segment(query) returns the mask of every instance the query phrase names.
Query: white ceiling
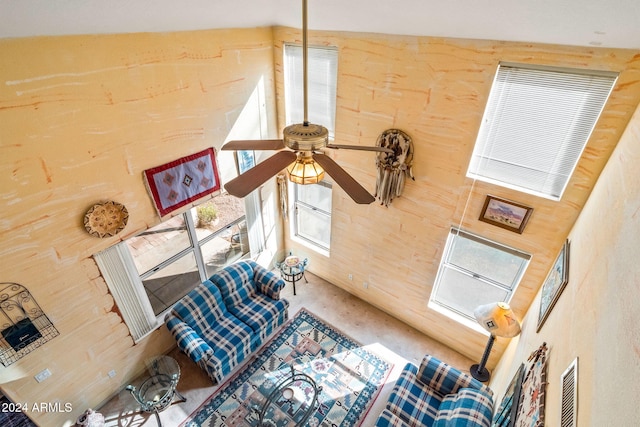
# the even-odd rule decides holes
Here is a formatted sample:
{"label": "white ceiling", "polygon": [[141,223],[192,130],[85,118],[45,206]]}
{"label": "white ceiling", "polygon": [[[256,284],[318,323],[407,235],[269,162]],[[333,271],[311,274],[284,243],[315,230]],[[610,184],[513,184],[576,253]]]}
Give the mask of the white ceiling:
{"label": "white ceiling", "polygon": [[[515,41],[640,49],[640,0],[342,0],[309,0],[309,29],[314,29]],[[301,27],[301,0],[0,0],[0,38],[53,35],[137,32],[159,32],[217,28],[251,27],[277,25]]]}

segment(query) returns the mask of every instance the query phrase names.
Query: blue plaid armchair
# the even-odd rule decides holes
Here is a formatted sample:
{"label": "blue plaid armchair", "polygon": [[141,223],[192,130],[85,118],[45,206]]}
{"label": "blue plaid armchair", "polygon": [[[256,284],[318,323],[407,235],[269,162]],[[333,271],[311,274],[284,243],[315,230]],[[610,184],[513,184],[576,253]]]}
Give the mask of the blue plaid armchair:
{"label": "blue plaid armchair", "polygon": [[288,301],[279,298],[280,290],[286,285],[279,277],[252,261],[242,261],[225,268],[195,288],[179,301],[166,316],[166,324],[176,341],[179,348],[204,370],[214,382],[219,383],[239,364],[244,360],[266,340],[268,336],[288,319]]}
{"label": "blue plaid armchair", "polygon": [[376,427],[451,427],[490,427],[493,409],[493,394],[491,389],[471,377],[431,356],[426,355],[419,368],[410,363],[405,366],[393,389],[386,406],[376,423]]}

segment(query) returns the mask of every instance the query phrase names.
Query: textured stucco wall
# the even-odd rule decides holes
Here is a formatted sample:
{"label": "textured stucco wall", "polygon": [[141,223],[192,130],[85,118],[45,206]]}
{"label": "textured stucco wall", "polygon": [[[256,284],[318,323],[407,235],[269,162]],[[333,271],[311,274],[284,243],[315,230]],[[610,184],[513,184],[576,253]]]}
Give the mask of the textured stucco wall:
{"label": "textured stucco wall", "polygon": [[640,422],[640,408],[637,403],[640,392],[640,310],[639,286],[640,282],[640,183],[638,176],[638,165],[640,161],[640,106],[622,137],[569,236],[571,242],[569,282],[540,332],[536,334],[540,297],[539,293],[524,319],[522,335],[512,340],[496,370],[491,385],[499,399],[518,365],[543,342],[547,342],[549,349],[548,380],[545,415],[549,426],[558,426],[560,421],[560,376],[574,359],[578,357],[578,422],[578,426],[637,426]]}
{"label": "textured stucco wall", "polygon": [[[210,147],[219,148],[228,136],[253,137],[265,128],[275,133],[275,112],[266,117],[245,112],[274,111],[272,29],[253,29],[172,33],[30,38],[0,40],[0,277],[0,281],[17,282],[28,288],[61,334],[8,368],[0,368],[1,389],[16,403],[71,403],[72,412],[28,414],[42,426],[57,426],[74,421],[87,407],[94,407],[121,389],[135,374],[141,372],[146,358],[168,351],[175,343],[164,327],[134,345],[91,255],[160,222],[141,178],[144,170]],[[131,215],[124,231],[112,238],[101,239],[88,235],[81,222],[88,207],[101,200],[114,200],[124,204]],[[40,384],[32,377],[47,367],[53,376]],[[242,129],[236,129],[240,117],[245,117]],[[113,369],[118,374],[112,379],[106,374]],[[218,159],[233,162],[232,156]]]}

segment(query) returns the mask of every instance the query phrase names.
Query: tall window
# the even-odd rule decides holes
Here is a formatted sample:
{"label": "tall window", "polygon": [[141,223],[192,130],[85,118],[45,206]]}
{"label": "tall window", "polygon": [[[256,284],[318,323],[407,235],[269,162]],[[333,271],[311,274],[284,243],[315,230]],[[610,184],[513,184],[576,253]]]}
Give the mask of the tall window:
{"label": "tall window", "polygon": [[228,195],[221,195],[179,216],[174,217],[124,242],[129,249],[146,292],[156,315],[168,309],[193,288],[223,267],[249,253],[249,244],[242,200]]}
{"label": "tall window", "polygon": [[452,228],[449,235],[439,269],[430,302],[464,317],[473,320],[473,310],[480,305],[499,301],[508,302],[524,274],[531,256],[523,252],[457,229]]}
{"label": "tall window", "polygon": [[[326,179],[318,184],[306,185],[290,184],[295,218],[292,222],[292,233],[296,238],[321,250],[328,251],[330,247],[331,233],[331,185]],[[338,52],[336,48],[324,47],[308,47],[308,118],[311,123],[322,125],[328,129],[330,138],[334,138],[335,128],[337,71]],[[301,45],[284,44],[284,75],[286,124],[302,123],[303,119],[303,66]]]}
{"label": "tall window", "polygon": [[491,90],[467,175],[474,178],[559,201],[564,191],[617,78],[617,73],[511,64],[500,64]]}
{"label": "tall window", "polygon": [[196,286],[222,268],[239,259],[251,255],[243,201],[229,195],[221,195],[178,216],[172,218],[138,235],[95,255],[96,261],[112,293],[120,311],[135,340],[140,340],[161,322],[163,313]]}
{"label": "tall window", "polygon": [[[311,123],[322,125],[328,129],[330,138],[334,138],[335,124],[338,50],[334,48],[322,47],[309,47],[308,52],[308,118]],[[286,124],[302,123],[303,119],[303,74],[302,51],[301,46],[285,44],[284,51],[284,74],[285,96]]]}
{"label": "tall window", "polygon": [[324,180],[319,183],[308,185],[303,185],[293,184],[295,217],[294,222],[294,232],[295,236],[324,250],[329,250],[330,246],[331,232],[331,210],[332,202],[331,185]]}

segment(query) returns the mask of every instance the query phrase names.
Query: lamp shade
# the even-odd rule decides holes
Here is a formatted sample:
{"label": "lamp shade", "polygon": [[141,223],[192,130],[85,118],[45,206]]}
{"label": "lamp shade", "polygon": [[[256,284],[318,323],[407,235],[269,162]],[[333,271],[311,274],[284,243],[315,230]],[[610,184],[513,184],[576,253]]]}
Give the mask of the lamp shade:
{"label": "lamp shade", "polygon": [[290,165],[287,169],[288,174],[291,181],[297,184],[314,184],[320,182],[324,177],[324,169],[309,156],[303,156],[299,155],[295,162]]}
{"label": "lamp shade", "polygon": [[509,305],[503,302],[495,302],[479,306],[474,311],[474,315],[479,324],[494,336],[507,337],[515,337],[520,333],[521,327]]}

